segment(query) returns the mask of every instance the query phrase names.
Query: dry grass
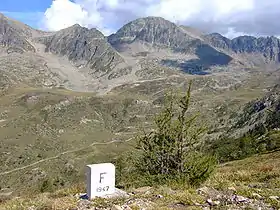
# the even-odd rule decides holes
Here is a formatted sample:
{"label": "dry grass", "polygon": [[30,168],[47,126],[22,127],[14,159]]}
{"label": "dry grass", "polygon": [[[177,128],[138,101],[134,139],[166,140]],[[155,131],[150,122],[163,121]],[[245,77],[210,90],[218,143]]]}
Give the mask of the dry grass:
{"label": "dry grass", "polygon": [[267,154],[264,155],[251,157],[244,160],[236,161],[228,163],[218,168],[217,172],[215,174],[206,184],[220,190],[227,189],[230,187],[234,187],[239,194],[250,198],[254,198],[254,194],[258,194],[265,199],[265,201],[273,205],[278,208],[280,208],[280,202],[278,202],[269,198],[271,196],[280,196],[280,152],[275,152]]}
{"label": "dry grass", "polygon": [[29,199],[20,199],[22,198],[14,199],[6,203],[5,205],[1,206],[0,207],[1,210],[11,210],[26,209],[30,208],[38,210],[47,210],[51,209],[56,210],[63,210],[72,208],[76,207],[78,199],[79,198],[77,198],[73,196],[57,198],[48,197],[50,196],[47,194],[41,194],[41,195],[35,198]]}
{"label": "dry grass", "polygon": [[[206,182],[205,185],[212,189],[213,188],[221,192],[227,191],[229,187],[235,188],[238,195],[242,195],[249,198],[255,198],[256,193],[262,197],[265,203],[270,204],[276,209],[280,207],[280,202],[272,199],[269,197],[280,195],[279,187],[280,185],[280,152],[275,152],[273,153],[251,157],[243,160],[230,162],[219,167],[213,177]],[[190,209],[201,209],[201,207],[196,205],[205,202],[206,198],[198,194],[196,190],[189,187],[180,186],[182,187],[179,189],[173,190],[169,187],[162,186],[157,188],[152,189],[148,192],[136,194],[133,198],[136,202],[140,200],[145,204],[149,204],[149,209],[180,209],[179,207]],[[47,209],[60,210],[69,209],[77,207],[78,201],[76,194],[85,192],[85,187],[83,183],[69,188],[63,189],[53,193],[40,194],[37,196],[30,198],[20,198],[14,199],[0,203],[0,210],[26,209],[32,206],[36,209]],[[93,206],[105,207],[109,207],[114,204],[121,205],[128,201],[124,199],[110,200],[98,199],[93,202]],[[140,209],[133,201],[131,204],[132,209]],[[163,195],[161,199],[157,198],[157,195]]]}

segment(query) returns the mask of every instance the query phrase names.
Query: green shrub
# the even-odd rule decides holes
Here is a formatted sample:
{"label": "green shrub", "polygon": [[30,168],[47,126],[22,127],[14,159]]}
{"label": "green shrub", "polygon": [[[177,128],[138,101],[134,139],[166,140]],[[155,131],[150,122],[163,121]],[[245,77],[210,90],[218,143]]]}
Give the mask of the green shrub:
{"label": "green shrub", "polygon": [[266,123],[267,127],[271,129],[278,128],[280,127],[280,101],[277,101],[277,103],[274,109],[272,110],[268,110],[268,115],[266,121]]}
{"label": "green shrub", "polygon": [[53,192],[54,188],[53,190],[53,184],[52,180],[48,179],[45,179],[40,186],[40,191],[41,193],[48,192]]}
{"label": "green shrub", "polygon": [[224,162],[228,161],[237,160],[252,156],[252,155],[271,151],[276,150],[280,148],[280,131],[267,131],[263,126],[257,125],[255,128],[249,131],[243,136],[239,138],[232,138],[224,137],[217,140],[212,143],[206,150],[212,151],[215,155],[216,154],[220,162]]}
{"label": "green shrub", "polygon": [[207,156],[200,151],[203,143],[200,137],[204,133],[206,129],[196,124],[197,115],[190,115],[189,113],[191,82],[185,96],[179,97],[173,93],[169,94],[165,97],[165,102],[163,110],[155,117],[155,129],[149,133],[145,133],[137,138],[137,145],[132,153],[124,155],[117,160],[116,164],[120,179],[118,183],[122,183],[122,185],[128,187],[128,185],[133,186],[141,184],[146,185],[165,184],[171,181],[183,182],[188,184],[197,185],[206,180],[214,170],[216,163],[216,159],[211,156]]}

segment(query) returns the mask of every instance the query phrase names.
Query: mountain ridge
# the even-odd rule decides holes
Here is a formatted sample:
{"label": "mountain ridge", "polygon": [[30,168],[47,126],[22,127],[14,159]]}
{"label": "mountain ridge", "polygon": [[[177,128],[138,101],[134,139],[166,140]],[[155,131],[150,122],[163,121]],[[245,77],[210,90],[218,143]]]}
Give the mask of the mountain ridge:
{"label": "mountain ridge", "polygon": [[[114,50],[106,41],[105,36],[101,32],[94,28],[92,29],[88,29],[77,24],[72,26],[61,30],[50,36],[39,38],[38,37],[38,41],[42,43],[46,46],[45,52],[50,52],[59,55],[63,56],[67,56],[69,60],[75,62],[79,66],[88,67],[91,69],[97,69],[103,66],[104,67],[113,68],[120,63],[124,61]],[[98,74],[102,75],[102,71]]]}
{"label": "mountain ridge", "polygon": [[[126,24],[115,33],[107,37],[95,28],[89,29],[76,24],[56,32],[45,32],[37,30],[19,22],[11,20],[1,15],[0,29],[4,35],[0,39],[6,53],[30,52],[46,61],[46,64],[53,61],[57,67],[50,63],[48,70],[55,74],[59,74],[61,78],[57,80],[69,80],[73,88],[76,82],[80,83],[78,91],[85,89],[95,91],[102,89],[106,92],[116,86],[138,81],[144,78],[151,79],[158,78],[157,69],[168,69],[169,74],[164,73],[159,77],[166,78],[173,70],[173,74],[179,74],[178,70],[188,75],[201,75],[210,74],[217,68],[242,68],[267,65],[273,63],[279,65],[280,43],[276,37],[261,37],[243,36],[229,39],[217,33],[206,34],[190,27],[177,25],[161,17],[150,16],[134,20]],[[80,82],[76,81],[75,77],[80,78]],[[57,69],[64,69],[62,73]],[[72,69],[71,73],[66,69]]]}
{"label": "mountain ridge", "polygon": [[280,63],[279,56],[280,48],[279,39],[273,36],[267,37],[240,36],[233,39],[230,39],[218,33],[212,33],[208,34],[186,26],[179,26],[161,17],[145,17],[131,21],[123,26],[115,33],[108,37],[109,43],[119,52],[127,55],[135,53],[137,55],[144,55],[147,60],[150,53],[152,57],[158,57],[162,60],[158,64],[182,70],[184,73],[192,74],[205,75],[212,71],[216,66],[220,66],[224,68],[236,66],[240,68],[256,68],[268,66],[275,69]]}

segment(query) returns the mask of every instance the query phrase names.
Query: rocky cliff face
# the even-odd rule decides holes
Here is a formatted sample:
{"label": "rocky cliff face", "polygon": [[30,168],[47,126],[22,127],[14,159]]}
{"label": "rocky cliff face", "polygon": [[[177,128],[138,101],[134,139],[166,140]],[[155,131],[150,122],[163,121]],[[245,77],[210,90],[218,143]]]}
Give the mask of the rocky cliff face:
{"label": "rocky cliff face", "polygon": [[37,41],[41,42],[46,46],[45,51],[53,53],[61,56],[65,56],[71,61],[78,67],[88,67],[97,71],[101,74],[114,68],[115,66],[123,61],[122,57],[113,49],[104,36],[101,32],[96,29],[88,29],[80,26],[76,24],[76,25],[62,30],[50,36],[38,38]]}
{"label": "rocky cliff face", "polygon": [[229,51],[240,54],[241,53],[255,54],[259,54],[264,57],[266,61],[280,62],[280,56],[279,58],[280,48],[280,40],[275,37],[271,36],[272,37],[262,37],[258,38],[251,36],[243,36],[237,37],[231,40],[217,33],[213,33],[213,34],[206,35],[205,38],[211,45],[217,48]]}
{"label": "rocky cliff face", "polygon": [[[29,41],[27,41],[28,33],[29,32],[23,28],[22,28],[13,21],[6,17],[0,13],[0,46],[7,48],[7,52],[17,51],[18,52],[31,51],[35,51],[35,49]],[[27,29],[27,25],[26,27],[25,29]]]}
{"label": "rocky cliff face", "polygon": [[118,47],[116,46],[126,43],[130,43],[138,41],[146,42],[156,46],[165,47],[171,48],[175,50],[186,50],[193,45],[199,44],[199,40],[196,39],[186,34],[183,29],[182,29],[175,24],[162,18],[158,17],[148,17],[146,18],[141,18],[136,20],[129,23],[124,26],[114,34],[108,37],[109,42],[114,46]]}

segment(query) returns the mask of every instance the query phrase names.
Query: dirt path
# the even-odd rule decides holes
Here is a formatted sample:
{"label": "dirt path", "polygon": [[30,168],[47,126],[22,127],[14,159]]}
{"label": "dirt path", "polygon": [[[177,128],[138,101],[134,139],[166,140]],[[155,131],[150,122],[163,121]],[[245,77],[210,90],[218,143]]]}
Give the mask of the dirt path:
{"label": "dirt path", "polygon": [[[31,164],[21,167],[8,171],[0,173],[0,177],[1,176],[13,173],[36,165],[41,163],[56,159],[64,155],[81,151],[93,146],[102,145],[107,145],[115,143],[120,141],[114,140],[112,140],[112,141],[104,143],[93,143],[90,145],[86,147],[81,148],[73,150],[66,151],[59,154],[55,156],[40,160]],[[128,139],[124,142],[128,142],[132,140],[134,138],[129,138],[131,139]]]}

